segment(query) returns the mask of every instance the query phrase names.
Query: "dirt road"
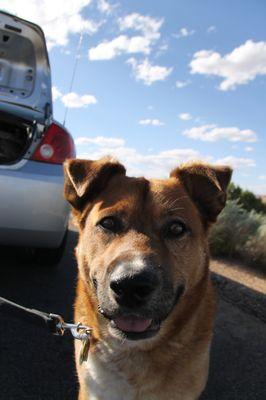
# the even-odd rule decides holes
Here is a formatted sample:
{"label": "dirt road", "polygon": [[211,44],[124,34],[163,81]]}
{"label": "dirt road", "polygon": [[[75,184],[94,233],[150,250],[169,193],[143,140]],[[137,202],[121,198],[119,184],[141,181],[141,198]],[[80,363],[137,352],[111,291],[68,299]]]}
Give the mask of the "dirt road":
{"label": "dirt road", "polygon": [[[77,381],[74,367],[72,342],[71,338],[61,338],[52,336],[46,331],[24,322],[4,313],[0,310],[0,400],[75,400],[77,395]],[[210,376],[207,388],[200,400],[266,400],[266,382],[265,378],[266,362],[266,324],[263,315],[263,311],[253,313],[253,307],[257,300],[256,293],[250,292],[249,302],[235,301],[234,297],[237,290],[232,285],[229,289],[229,296],[224,296],[223,282],[219,281],[221,297],[212,349]],[[70,232],[67,250],[61,263],[55,269],[30,267],[20,264],[20,258],[13,251],[13,259],[1,257],[0,276],[0,295],[11,299],[26,306],[61,314],[69,321],[72,317],[72,308],[76,276],[76,269],[73,253],[73,249],[76,238],[75,232]],[[254,296],[255,301],[251,308],[250,304]]]}

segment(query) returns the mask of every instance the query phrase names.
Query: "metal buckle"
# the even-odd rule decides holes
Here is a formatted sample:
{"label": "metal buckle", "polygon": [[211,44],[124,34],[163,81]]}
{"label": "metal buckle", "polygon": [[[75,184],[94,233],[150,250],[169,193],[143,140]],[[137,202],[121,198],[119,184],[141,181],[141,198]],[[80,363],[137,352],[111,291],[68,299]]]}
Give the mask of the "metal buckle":
{"label": "metal buckle", "polygon": [[64,320],[60,315],[54,314],[49,314],[49,315],[52,319],[56,321],[56,330],[55,335],[62,336],[65,334],[65,331],[70,331],[74,339],[81,340],[86,340],[90,338],[91,332],[91,328],[80,323],[75,324],[67,323]]}

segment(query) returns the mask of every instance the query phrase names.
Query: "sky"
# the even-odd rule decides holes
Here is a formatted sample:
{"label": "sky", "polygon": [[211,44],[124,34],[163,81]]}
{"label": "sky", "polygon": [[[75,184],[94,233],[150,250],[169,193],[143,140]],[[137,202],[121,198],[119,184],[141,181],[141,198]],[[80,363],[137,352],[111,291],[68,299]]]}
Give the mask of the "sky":
{"label": "sky", "polygon": [[[39,24],[44,30],[49,51],[52,77],[55,119],[62,123],[66,115],[66,126],[74,138],[79,158],[96,159],[107,154],[113,155],[126,165],[129,175],[144,175],[148,177],[167,177],[171,169],[183,162],[200,159],[214,164],[230,164],[234,169],[233,182],[258,194],[266,194],[266,2],[262,0],[140,0],[0,0],[0,8]],[[76,67],[73,85],[71,83],[75,62]]]}

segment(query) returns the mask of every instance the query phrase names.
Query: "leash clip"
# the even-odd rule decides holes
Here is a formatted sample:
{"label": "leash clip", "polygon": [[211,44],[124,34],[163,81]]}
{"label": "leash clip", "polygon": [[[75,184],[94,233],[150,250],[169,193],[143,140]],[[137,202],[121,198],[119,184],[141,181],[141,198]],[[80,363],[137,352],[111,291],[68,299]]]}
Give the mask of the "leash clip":
{"label": "leash clip", "polygon": [[54,321],[55,325],[55,330],[54,334],[58,336],[62,336],[64,335],[66,331],[70,331],[74,339],[85,341],[89,340],[91,335],[91,330],[92,329],[87,326],[80,323],[74,324],[70,323],[66,323],[62,317],[62,316],[55,314],[49,314],[50,318]]}

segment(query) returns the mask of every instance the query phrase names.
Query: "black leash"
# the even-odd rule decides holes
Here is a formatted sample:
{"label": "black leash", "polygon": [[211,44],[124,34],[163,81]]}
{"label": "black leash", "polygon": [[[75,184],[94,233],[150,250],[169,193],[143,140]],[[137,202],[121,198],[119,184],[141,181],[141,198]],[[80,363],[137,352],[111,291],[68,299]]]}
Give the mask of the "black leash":
{"label": "black leash", "polygon": [[59,324],[63,321],[62,317],[58,315],[46,313],[41,311],[24,307],[9,300],[2,297],[0,297],[0,311],[4,306],[4,310],[12,311],[14,316],[25,319],[29,322],[32,322],[42,327],[46,326],[51,333],[57,335],[62,335],[62,330]]}
{"label": "black leash", "polygon": [[2,306],[6,311],[11,311],[14,316],[21,318],[21,317],[28,322],[32,323],[37,324],[42,327],[46,327],[53,335],[63,336],[65,332],[70,331],[74,339],[77,339],[82,341],[80,356],[80,364],[87,359],[89,349],[90,345],[91,333],[91,328],[80,323],[74,324],[70,323],[66,323],[61,315],[49,313],[25,307],[4,298],[0,296],[0,311],[2,310]]}

